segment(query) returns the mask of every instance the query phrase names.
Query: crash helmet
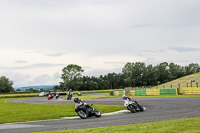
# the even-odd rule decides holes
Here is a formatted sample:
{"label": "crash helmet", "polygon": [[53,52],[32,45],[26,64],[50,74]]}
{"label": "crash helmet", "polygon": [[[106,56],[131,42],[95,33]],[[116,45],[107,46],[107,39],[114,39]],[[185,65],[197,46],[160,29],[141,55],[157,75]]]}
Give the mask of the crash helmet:
{"label": "crash helmet", "polygon": [[77,98],[78,97],[74,98],[74,102],[76,103],[80,100]]}
{"label": "crash helmet", "polygon": [[126,95],[122,95],[122,99],[125,100],[127,99],[127,96]]}
{"label": "crash helmet", "polygon": [[71,92],[72,90],[73,89],[68,90]]}

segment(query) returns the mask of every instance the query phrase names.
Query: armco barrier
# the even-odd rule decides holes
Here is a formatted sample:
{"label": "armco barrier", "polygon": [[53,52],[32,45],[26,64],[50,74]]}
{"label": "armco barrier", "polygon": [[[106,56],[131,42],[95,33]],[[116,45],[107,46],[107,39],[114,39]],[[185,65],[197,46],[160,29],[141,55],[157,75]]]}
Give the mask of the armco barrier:
{"label": "armco barrier", "polygon": [[200,88],[183,88],[181,89],[182,91],[183,96],[185,93],[185,95],[192,94],[200,94]]}
{"label": "armco barrier", "polygon": [[135,95],[138,96],[142,96],[140,95],[145,96],[146,94],[146,90],[135,90]]}
{"label": "armco barrier", "polygon": [[175,88],[171,88],[173,89],[160,89],[160,95],[177,95],[177,89]]}
{"label": "armco barrier", "polygon": [[160,89],[146,89],[146,95],[149,96],[160,95]]}

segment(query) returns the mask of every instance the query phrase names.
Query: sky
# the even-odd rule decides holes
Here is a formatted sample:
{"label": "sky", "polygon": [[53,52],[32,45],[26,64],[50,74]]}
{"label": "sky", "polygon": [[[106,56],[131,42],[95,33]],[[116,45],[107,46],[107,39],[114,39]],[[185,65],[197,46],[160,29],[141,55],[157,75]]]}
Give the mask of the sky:
{"label": "sky", "polygon": [[200,1],[198,0],[121,0],[0,0],[0,76],[5,76],[14,83],[13,86],[18,87],[36,85],[58,85],[61,80],[62,69],[70,64],[75,64],[81,66],[84,70],[83,76],[96,76],[105,75],[112,72],[121,73],[123,68],[127,62],[143,62],[147,65],[151,64],[156,65],[162,62],[172,62],[184,66],[193,63],[200,63],[200,44],[199,46],[200,38]]}

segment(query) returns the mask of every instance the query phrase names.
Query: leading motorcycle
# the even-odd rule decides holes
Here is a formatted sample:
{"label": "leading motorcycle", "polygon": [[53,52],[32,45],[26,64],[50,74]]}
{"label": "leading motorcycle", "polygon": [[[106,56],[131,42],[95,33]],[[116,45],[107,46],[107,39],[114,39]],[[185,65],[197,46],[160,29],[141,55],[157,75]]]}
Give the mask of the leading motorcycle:
{"label": "leading motorcycle", "polygon": [[136,101],[130,100],[125,100],[124,105],[124,107],[131,111],[132,113],[136,113],[138,111],[144,111],[144,107],[141,105],[135,100]]}

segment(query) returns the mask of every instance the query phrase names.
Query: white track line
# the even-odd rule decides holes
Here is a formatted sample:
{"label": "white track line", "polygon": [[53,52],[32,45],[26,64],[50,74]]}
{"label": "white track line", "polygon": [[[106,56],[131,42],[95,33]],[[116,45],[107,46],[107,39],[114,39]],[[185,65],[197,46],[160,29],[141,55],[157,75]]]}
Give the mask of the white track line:
{"label": "white track line", "polygon": [[[122,113],[129,112],[131,111],[124,109],[126,110],[115,111],[117,112],[106,113],[102,114],[102,116],[115,115]],[[76,119],[81,117],[78,116],[74,116],[76,117],[62,117],[62,119]],[[145,110],[146,110],[145,106],[144,109]]]}

